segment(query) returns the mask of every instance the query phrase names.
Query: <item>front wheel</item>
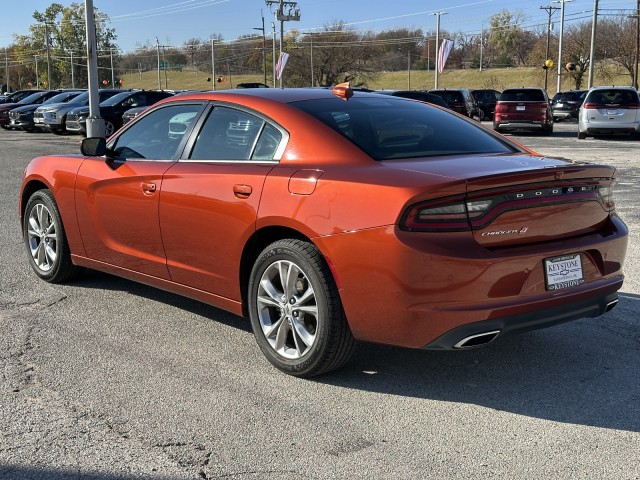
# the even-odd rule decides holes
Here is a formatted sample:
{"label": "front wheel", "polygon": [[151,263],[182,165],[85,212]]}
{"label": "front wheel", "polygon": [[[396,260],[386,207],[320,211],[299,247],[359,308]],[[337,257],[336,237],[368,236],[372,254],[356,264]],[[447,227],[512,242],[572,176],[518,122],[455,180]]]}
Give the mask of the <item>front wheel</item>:
{"label": "front wheel", "polygon": [[105,123],[105,137],[109,137],[113,134],[115,130],[115,126],[114,125],[111,121],[105,120],[104,125]]}
{"label": "front wheel", "polygon": [[58,207],[52,193],[48,190],[39,190],[32,194],[26,206],[22,222],[24,239],[29,255],[30,264],[35,273],[42,279],[50,283],[61,283],[70,279],[80,270],[72,263],[68,244]]}
{"label": "front wheel", "polygon": [[268,360],[278,369],[293,376],[310,377],[337,369],[348,361],[354,349],[355,342],[346,320],[335,283],[325,259],[315,246],[307,242],[293,239],[276,241],[267,247],[260,255],[254,264],[249,281],[248,304],[252,327],[257,343]]}

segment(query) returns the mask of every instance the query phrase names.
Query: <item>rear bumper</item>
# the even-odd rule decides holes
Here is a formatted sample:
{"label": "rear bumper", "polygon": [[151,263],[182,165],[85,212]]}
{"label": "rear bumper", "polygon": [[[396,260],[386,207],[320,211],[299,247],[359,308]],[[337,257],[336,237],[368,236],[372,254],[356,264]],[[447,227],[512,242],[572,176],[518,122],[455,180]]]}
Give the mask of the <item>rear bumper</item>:
{"label": "rear bumper", "polygon": [[504,129],[526,129],[539,130],[544,128],[548,124],[537,121],[498,121],[494,123],[494,127]]}
{"label": "rear bumper", "polygon": [[613,124],[606,122],[590,122],[587,124],[581,125],[580,132],[590,135],[627,134],[640,133],[640,123],[627,123]]}
{"label": "rear bumper", "polygon": [[[448,350],[462,348],[471,348],[464,345],[465,339],[471,339],[472,346],[482,346],[496,339],[511,335],[548,327],[582,318],[597,317],[612,309],[617,303],[618,296],[615,292],[609,294],[539,311],[488,320],[467,324],[451,330],[422,348],[432,350]],[[477,339],[485,334],[487,334],[486,342]]]}

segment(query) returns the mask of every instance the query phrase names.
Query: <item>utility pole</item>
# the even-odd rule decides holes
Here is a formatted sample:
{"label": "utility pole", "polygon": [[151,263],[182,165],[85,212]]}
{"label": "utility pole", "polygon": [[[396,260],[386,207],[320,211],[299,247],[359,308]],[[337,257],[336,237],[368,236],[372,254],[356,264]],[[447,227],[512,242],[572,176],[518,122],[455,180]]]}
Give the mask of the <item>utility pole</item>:
{"label": "utility pole", "polygon": [[51,61],[50,54],[50,47],[49,30],[49,26],[47,22],[45,22],[45,40],[46,46],[47,68],[47,89],[51,90],[51,70],[50,65]]}
{"label": "utility pole", "polygon": [[[540,6],[540,9],[545,10],[548,15],[548,22],[546,44],[546,51],[545,62],[549,59],[550,51],[550,43],[551,21],[551,17],[555,11],[559,10],[559,7],[547,6]],[[544,88],[546,92],[548,85],[548,68],[545,68],[545,79]]]}
{"label": "utility pole", "polygon": [[75,88],[74,72],[73,55],[73,51],[70,51],[70,59],[71,77],[71,82],[72,88]]}
{"label": "utility pole", "polygon": [[560,3],[561,5],[560,9],[561,13],[560,25],[559,42],[558,57],[557,76],[557,88],[556,93],[561,92],[562,68],[563,68],[562,63],[563,34],[564,27],[565,9],[565,3],[573,0],[557,0],[553,3]]}
{"label": "utility pole", "polygon": [[[283,53],[284,21],[300,21],[300,11],[297,7],[297,2],[281,0],[265,0],[265,4],[268,6],[275,4],[279,5],[274,18],[280,22],[280,26],[279,53]],[[280,87],[284,88],[284,70],[280,76]],[[284,6],[288,7],[286,15],[285,13]]]}
{"label": "utility pole", "polygon": [[9,74],[9,67],[8,58],[7,47],[4,47],[5,57],[5,79],[7,87],[7,92],[8,92],[10,87]]}
{"label": "utility pole", "polygon": [[315,86],[314,85],[314,74],[313,53],[313,33],[315,32],[309,32],[310,38],[310,57],[311,77],[311,87]]}
{"label": "utility pole", "polygon": [[261,11],[262,27],[255,27],[252,29],[257,30],[262,32],[262,55],[264,75],[264,84],[268,83],[267,82],[267,77],[266,54],[266,46],[265,29],[264,16]]}
{"label": "utility pole", "polygon": [[590,89],[593,85],[594,76],[595,58],[596,35],[597,29],[598,5],[598,0],[594,0],[593,16],[592,21],[591,41],[590,48],[589,66],[588,79],[588,88]]}
{"label": "utility pole", "polygon": [[216,87],[215,65],[215,49],[214,42],[215,44],[214,38],[211,38],[211,50],[212,70],[212,90],[215,91]]}
{"label": "utility pole", "polygon": [[440,25],[440,19],[441,15],[445,15],[447,12],[436,12],[431,14],[437,16],[436,33],[436,38],[435,61],[435,77],[434,88],[438,90],[439,72],[440,67],[439,62],[439,57],[440,47],[439,43]]}
{"label": "utility pole", "polygon": [[408,90],[411,90],[411,48],[409,44],[408,51]]}
{"label": "utility pole", "polygon": [[35,55],[35,62],[36,80],[36,88],[39,89],[39,80],[38,61],[38,55]]}
{"label": "utility pole", "polygon": [[113,61],[113,51],[114,50],[110,49],[110,53],[111,73],[111,88],[115,88],[114,66]]}
{"label": "utility pole", "polygon": [[272,46],[273,50],[272,54],[273,86],[274,89],[276,86],[276,30],[275,21],[271,22],[272,30]]}
{"label": "utility pole", "polygon": [[160,73],[160,46],[159,41],[157,36],[156,36],[157,56],[157,74],[158,90],[162,90],[161,80]]}
{"label": "utility pole", "polygon": [[484,29],[484,20],[483,18],[481,22],[480,43],[480,54],[479,69],[480,73],[482,71],[483,63],[483,45],[484,37],[483,33]]}

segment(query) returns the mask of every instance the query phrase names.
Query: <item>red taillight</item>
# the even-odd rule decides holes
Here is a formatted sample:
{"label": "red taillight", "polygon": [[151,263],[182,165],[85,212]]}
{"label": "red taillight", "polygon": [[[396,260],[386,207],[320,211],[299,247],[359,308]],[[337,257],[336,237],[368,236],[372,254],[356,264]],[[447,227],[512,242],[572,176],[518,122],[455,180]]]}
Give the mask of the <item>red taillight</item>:
{"label": "red taillight", "polygon": [[631,104],[616,106],[616,108],[627,109],[640,109],[640,103],[629,103]]}
{"label": "red taillight", "polygon": [[583,104],[583,108],[586,109],[597,109],[602,107],[603,106],[593,102],[586,102]]}
{"label": "red taillight", "polygon": [[466,231],[471,229],[470,221],[485,214],[489,209],[494,201],[485,199],[473,201],[465,201],[463,197],[454,197],[456,198],[443,199],[421,203],[411,206],[404,214],[400,223],[400,228],[412,231]]}

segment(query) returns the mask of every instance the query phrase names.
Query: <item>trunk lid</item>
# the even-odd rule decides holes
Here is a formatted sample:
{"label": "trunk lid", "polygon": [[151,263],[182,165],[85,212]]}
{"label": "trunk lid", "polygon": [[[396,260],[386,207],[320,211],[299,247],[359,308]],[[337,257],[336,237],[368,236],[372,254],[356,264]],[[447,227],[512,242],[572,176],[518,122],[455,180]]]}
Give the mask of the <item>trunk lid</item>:
{"label": "trunk lid", "polygon": [[[607,222],[613,208],[610,192],[615,171],[611,166],[582,163],[523,154],[477,157],[448,158],[395,165],[415,171],[462,179],[466,185],[466,199],[472,233],[477,243],[490,248],[549,241],[583,235],[601,229]],[[474,212],[475,207],[482,209]]]}

